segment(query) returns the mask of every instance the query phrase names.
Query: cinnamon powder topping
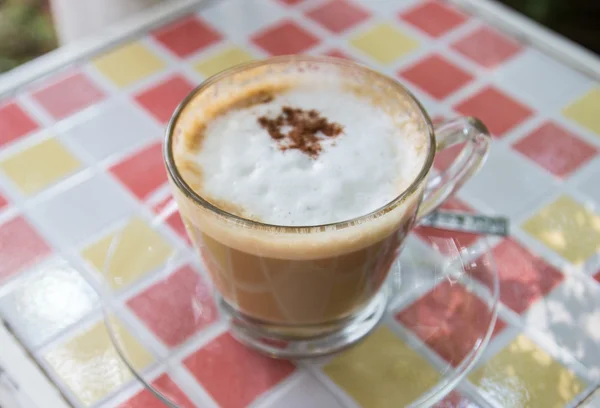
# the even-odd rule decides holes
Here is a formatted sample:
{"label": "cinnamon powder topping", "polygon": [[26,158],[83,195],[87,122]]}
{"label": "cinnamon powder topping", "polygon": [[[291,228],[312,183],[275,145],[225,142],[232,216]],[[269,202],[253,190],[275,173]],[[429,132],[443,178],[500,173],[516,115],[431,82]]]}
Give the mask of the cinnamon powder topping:
{"label": "cinnamon powder topping", "polygon": [[[327,138],[335,138],[343,132],[343,128],[339,123],[331,122],[326,118],[321,116],[319,112],[315,110],[306,110],[284,106],[278,116],[274,118],[269,118],[263,115],[257,119],[262,128],[266,130],[272,138],[278,142],[280,150],[297,149],[315,159],[322,150],[321,142],[326,139],[318,135],[321,134]],[[290,128],[288,132],[284,133],[284,127]]]}

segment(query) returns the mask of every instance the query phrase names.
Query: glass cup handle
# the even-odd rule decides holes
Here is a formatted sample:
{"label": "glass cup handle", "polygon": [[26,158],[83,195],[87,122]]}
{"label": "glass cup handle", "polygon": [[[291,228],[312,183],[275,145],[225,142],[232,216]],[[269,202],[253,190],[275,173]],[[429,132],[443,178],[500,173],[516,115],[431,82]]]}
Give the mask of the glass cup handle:
{"label": "glass cup handle", "polygon": [[455,119],[449,120],[435,126],[436,146],[436,153],[459,143],[466,143],[460,154],[447,169],[439,174],[430,176],[424,193],[424,197],[416,219],[421,219],[435,210],[477,172],[486,159],[491,143],[491,137],[487,128],[480,120],[473,117],[462,117]]}

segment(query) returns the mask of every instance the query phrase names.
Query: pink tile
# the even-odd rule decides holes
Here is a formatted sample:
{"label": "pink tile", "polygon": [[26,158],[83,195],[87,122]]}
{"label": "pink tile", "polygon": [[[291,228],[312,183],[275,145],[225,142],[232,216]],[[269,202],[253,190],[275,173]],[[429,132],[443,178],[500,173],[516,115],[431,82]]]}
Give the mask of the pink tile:
{"label": "pink tile", "polygon": [[0,195],[0,210],[1,210],[8,206],[8,201],[4,196]]}
{"label": "pink tile", "polygon": [[35,229],[32,225],[21,216],[20,216],[0,225],[0,284],[4,280],[18,273],[27,267],[31,266],[40,261],[51,253],[51,248]]}
{"label": "pink tile", "polygon": [[167,176],[163,161],[161,143],[155,143],[141,150],[112,167],[109,171],[116,177],[137,197],[142,200],[147,199],[150,194],[167,182]]}
{"label": "pink tile", "polygon": [[295,367],[290,361],[273,359],[262,355],[245,347],[239,343],[228,333],[223,333],[205,346],[193,353],[184,360],[184,364],[196,379],[201,383],[204,388],[220,406],[230,408],[239,408],[246,407],[259,396],[275,386],[293,373]]}
{"label": "pink tile", "polygon": [[[166,219],[166,223],[183,239],[191,246],[191,241],[187,232],[179,211],[177,211],[172,214]],[[173,198],[170,196],[164,200],[155,205],[153,209],[154,213],[159,213]]]}
{"label": "pink tile", "polygon": [[545,169],[559,177],[566,177],[598,154],[598,149],[594,146],[581,139],[576,135],[568,131],[556,124],[551,122],[547,122],[522,139],[513,144],[513,148],[521,153]]}
{"label": "pink tile", "polygon": [[293,6],[301,3],[306,0],[277,0],[284,4],[291,6]]}
{"label": "pink tile", "polygon": [[32,93],[33,98],[51,115],[56,119],[62,119],[100,101],[105,97],[104,92],[82,73],[73,73],[59,79],[48,85]]}
{"label": "pink tile", "polygon": [[418,6],[400,14],[400,18],[418,28],[433,37],[441,37],[449,31],[454,29],[461,25],[467,20],[467,16],[455,9],[440,1],[426,1],[424,2],[419,2]]}
{"label": "pink tile", "polygon": [[[434,160],[434,164],[435,169],[441,172],[447,170],[451,166],[458,156],[464,147],[466,143],[459,143],[443,150],[436,152]],[[439,115],[432,118],[432,123],[436,129],[440,127],[447,121],[452,119]]]}
{"label": "pink tile", "polygon": [[[533,303],[546,295],[564,279],[564,275],[554,267],[546,263],[541,257],[537,257],[512,239],[505,239],[491,251],[497,267],[500,283],[500,299],[505,305],[520,314],[527,310]],[[471,271],[472,275],[486,284],[491,284],[487,267],[478,261],[479,267]]]}
{"label": "pink tile", "polygon": [[428,56],[407,68],[399,72],[399,76],[407,80],[438,100],[444,99],[470,82],[474,78],[471,74],[439,55],[434,54]]}
{"label": "pink tile", "polygon": [[[451,365],[456,366],[471,352],[477,341],[485,335],[491,318],[491,314],[488,308],[480,298],[469,292],[460,284],[445,280],[426,294],[405,309],[396,314],[396,319],[413,332],[434,351]],[[498,318],[493,334],[497,334],[506,324]]]}
{"label": "pink tile", "polygon": [[267,52],[272,55],[280,55],[297,54],[305,52],[319,43],[319,38],[299,26],[294,22],[290,20],[285,20],[258,33],[251,39],[253,43]]}
{"label": "pink tile", "polygon": [[361,7],[347,0],[331,0],[326,3],[315,8],[307,12],[307,16],[333,33],[341,33],[358,24],[365,21],[370,17],[370,13]]}
{"label": "pink tile", "polygon": [[[152,382],[153,387],[158,390],[172,402],[177,404],[178,407],[185,408],[194,408],[196,407],[173,381],[168,374],[162,374],[159,378]],[[147,389],[143,389],[127,401],[119,406],[119,408],[164,408],[166,407],[152,392]]]}
{"label": "pink tile", "polygon": [[437,152],[434,161],[434,167],[439,171],[443,171],[449,168],[449,167],[456,159],[464,147],[465,143],[461,143],[445,149],[439,152]]}
{"label": "pink tile", "polygon": [[140,93],[135,96],[135,100],[145,109],[159,121],[164,124],[168,122],[175,109],[184,98],[194,89],[194,85],[181,75],[175,75],[156,84]]}
{"label": "pink tile", "polygon": [[338,49],[331,49],[323,53],[323,55],[336,58],[345,59],[351,61],[355,59],[344,52]]}
{"label": "pink tile", "polygon": [[488,68],[493,68],[503,63],[521,51],[522,48],[519,43],[488,27],[480,27],[452,45],[453,49],[482,66]]}
{"label": "pink tile", "polygon": [[503,137],[509,131],[529,118],[533,113],[532,109],[506,95],[499,90],[491,86],[488,86],[469,98],[463,101],[454,107],[455,110],[463,115],[476,117],[483,121],[494,137]]}
{"label": "pink tile", "polygon": [[[480,237],[476,234],[463,232],[451,231],[428,227],[418,227],[413,230],[419,237],[430,245],[446,255],[457,255],[461,249],[470,247]],[[474,210],[466,204],[456,198],[449,198],[441,207],[441,209],[452,211],[456,211],[468,213],[474,213]]]}
{"label": "pink tile", "polygon": [[25,136],[38,128],[38,124],[15,102],[11,102],[0,105],[0,147],[19,139]]}
{"label": "pink tile", "polygon": [[218,42],[222,39],[222,35],[207,23],[193,17],[180,20],[161,28],[154,33],[154,38],[176,55],[181,58],[186,57],[200,50]]}
{"label": "pink tile", "polygon": [[128,305],[150,330],[165,344],[170,347],[175,347],[183,343],[191,336],[218,319],[217,309],[209,288],[191,266],[184,266],[165,279],[153,285],[127,302]]}
{"label": "pink tile", "polygon": [[433,408],[480,408],[479,404],[475,404],[471,401],[459,393],[455,391],[453,391],[441,401],[434,405]]}

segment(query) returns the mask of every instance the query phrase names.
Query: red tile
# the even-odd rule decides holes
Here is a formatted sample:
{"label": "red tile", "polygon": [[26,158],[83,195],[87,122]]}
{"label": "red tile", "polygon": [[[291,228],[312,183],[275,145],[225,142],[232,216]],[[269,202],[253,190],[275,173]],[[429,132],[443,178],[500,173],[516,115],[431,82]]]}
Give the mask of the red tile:
{"label": "red tile", "polygon": [[0,106],[0,147],[1,147],[22,137],[37,129],[38,127],[37,123],[15,102],[10,102]]}
{"label": "red tile", "polygon": [[485,88],[454,107],[455,110],[463,115],[476,117],[483,121],[494,137],[502,137],[509,131],[530,117],[534,113],[530,108],[511,98],[500,91],[490,86]]}
{"label": "red tile", "polygon": [[[470,247],[480,237],[476,234],[463,232],[451,231],[428,227],[418,227],[413,230],[419,237],[433,247],[437,249],[442,253],[446,255],[457,255],[461,249]],[[461,201],[456,198],[449,198],[441,207],[441,209],[452,211],[456,211],[468,213],[474,213],[473,209]]]}
{"label": "red tile", "polygon": [[417,63],[399,72],[399,75],[415,85],[430,95],[439,100],[444,99],[464,86],[472,80],[473,76],[469,73],[455,65],[446,59],[438,55],[430,55]]}
{"label": "red tile", "polygon": [[454,145],[439,152],[437,152],[434,161],[434,167],[439,171],[443,171],[449,168],[451,164],[455,161],[465,145],[464,142],[460,144]]}
{"label": "red tile", "polygon": [[593,277],[596,281],[600,283],[600,269]]}
{"label": "red tile", "polygon": [[133,311],[156,336],[165,344],[170,347],[175,347],[181,344],[198,331],[215,321],[218,317],[216,306],[210,292],[210,288],[205,284],[191,266],[184,266],[165,279],[155,284],[128,301],[128,305]]}
{"label": "red tile", "polygon": [[252,38],[252,42],[272,55],[279,55],[298,54],[306,51],[319,43],[319,38],[300,27],[294,21],[286,20],[275,25],[259,33]]}
{"label": "red tile", "polygon": [[0,284],[4,280],[16,274],[26,268],[33,265],[51,253],[51,249],[47,243],[31,225],[22,217],[18,217],[0,225]]}
{"label": "red tile", "polygon": [[[172,214],[165,220],[168,225],[183,239],[191,246],[191,241],[185,227],[184,223],[178,210]],[[162,211],[165,206],[170,203],[173,198],[170,196],[164,200],[160,202],[154,206],[153,211],[157,214]]]}
{"label": "red tile", "polygon": [[195,18],[187,18],[171,24],[158,30],[154,34],[155,39],[179,57],[186,57],[200,50],[220,41],[222,39],[222,35],[208,24]]}
{"label": "red tile", "polygon": [[325,56],[349,60],[351,61],[355,59],[344,52],[338,49],[332,49],[322,54]]}
{"label": "red tile", "polygon": [[290,361],[273,359],[262,355],[241,345],[228,333],[224,333],[185,359],[184,364],[192,374],[202,385],[218,405],[229,408],[244,408],[259,396],[279,383],[295,371],[295,367]]}
{"label": "red tile", "polygon": [[116,177],[130,189],[135,196],[142,200],[147,199],[149,195],[162,185],[167,182],[167,174],[163,162],[162,151],[162,147],[159,142],[143,149],[132,156],[113,166],[110,170]]}
{"label": "red tile", "polygon": [[[167,374],[163,374],[152,383],[153,387],[167,397],[171,402],[176,403],[178,407],[185,408],[195,408],[195,406]],[[118,407],[121,408],[164,408],[167,406],[159,400],[152,392],[145,388],[123,404]]]}
{"label": "red tile", "polygon": [[[535,256],[519,244],[511,239],[505,239],[492,250],[500,281],[500,299],[504,304],[520,314],[525,311],[536,301],[547,294],[562,281],[564,277],[562,273],[539,257]],[[490,286],[490,275],[486,266],[479,262],[479,267],[471,271],[473,276]]]}
{"label": "red tile", "polygon": [[406,12],[401,13],[400,18],[418,28],[433,37],[439,37],[463,24],[467,20],[467,16],[439,1],[429,1],[421,3],[416,7]]}
{"label": "red tile", "polygon": [[[458,156],[465,145],[465,143],[460,143],[435,153],[434,166],[438,171],[443,171],[449,168],[450,166]],[[438,128],[443,125],[443,123],[451,119],[440,115],[438,115],[432,118],[432,122],[435,128]]]}
{"label": "red tile", "polygon": [[159,83],[135,96],[136,101],[159,121],[164,124],[168,122],[175,109],[184,98],[194,89],[194,85],[180,75],[176,75]]}
{"label": "red tile", "polygon": [[32,93],[33,98],[51,115],[56,119],[62,119],[102,100],[105,96],[102,90],[100,89],[82,73],[74,73],[60,79]]}
{"label": "red tile", "polygon": [[307,12],[306,15],[311,19],[315,21],[333,33],[340,33],[366,20],[370,17],[370,13],[357,5],[345,0],[332,0],[324,4]]}
{"label": "red tile", "polygon": [[8,201],[7,200],[4,196],[0,195],[0,211],[8,205]]}
{"label": "red tile", "polygon": [[512,146],[521,153],[558,177],[563,177],[567,176],[598,154],[598,149],[592,145],[582,140],[574,134],[551,122],[547,122]]}
{"label": "red tile", "polygon": [[453,49],[482,66],[488,68],[493,68],[505,62],[510,58],[520,52],[522,47],[515,41],[487,27],[480,27],[462,39],[452,45]]}
{"label": "red tile", "polygon": [[433,408],[480,408],[480,406],[474,403],[470,400],[463,396],[459,392],[453,391],[441,401],[434,405]]}
{"label": "red tile", "polygon": [[[460,284],[445,280],[410,306],[396,314],[396,319],[413,332],[434,351],[451,365],[456,366],[471,352],[477,341],[485,335],[491,318],[491,312],[482,300],[474,294],[470,293]],[[504,322],[498,319],[493,334],[497,334],[505,326]]]}
{"label": "red tile", "polygon": [[295,5],[302,3],[305,0],[277,0],[284,4],[292,6]]}

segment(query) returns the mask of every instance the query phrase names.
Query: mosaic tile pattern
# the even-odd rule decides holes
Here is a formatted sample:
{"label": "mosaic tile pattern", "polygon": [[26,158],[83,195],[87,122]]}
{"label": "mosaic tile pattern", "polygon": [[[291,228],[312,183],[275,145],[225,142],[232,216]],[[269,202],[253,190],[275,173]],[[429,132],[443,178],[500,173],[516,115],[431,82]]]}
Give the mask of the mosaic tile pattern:
{"label": "mosaic tile pattern", "polygon": [[[104,277],[113,288],[117,289],[131,284],[151,271],[156,270],[166,262],[173,250],[172,246],[158,232],[154,230],[144,221],[139,218],[132,218],[125,226],[89,245],[81,251],[81,257],[89,263],[100,274],[105,271]],[[105,269],[105,263],[110,248],[113,252],[111,260]],[[131,254],[149,253],[147,257],[132,257]],[[111,248],[112,242],[118,242],[115,247]],[[147,250],[152,247],[152,251]]]}
{"label": "mosaic tile pattern", "polygon": [[[406,406],[429,388],[435,384],[439,374],[433,367],[427,369],[429,363],[415,351],[408,346],[387,328],[383,327],[373,332],[365,341],[354,348],[336,357],[324,367],[325,374],[335,383],[349,394],[359,405],[367,407],[381,407]],[[414,371],[415,365],[421,368]]]}
{"label": "mosaic tile pattern", "polygon": [[104,98],[104,93],[91,81],[87,77],[81,73],[74,73],[47,84],[38,89],[33,91],[32,95],[33,99],[45,109],[50,115],[56,119],[62,119],[86,108],[100,101]]}
{"label": "mosaic tile pattern", "polygon": [[[504,407],[572,407],[591,384],[600,380],[600,303],[600,201],[597,178],[600,173],[600,84],[462,10],[438,0],[226,0],[209,3],[198,11],[41,80],[0,101],[0,314],[74,407],[134,408],[163,406],[151,393],[136,383],[114,349],[102,321],[98,296],[94,290],[104,283],[115,293],[111,308],[132,362],[148,379],[182,407],[336,407],[352,406],[397,408],[417,399],[468,352],[460,343],[479,334],[470,332],[468,322],[485,319],[484,297],[460,283],[443,282],[426,287],[395,311],[387,323],[356,347],[310,368],[265,358],[240,346],[228,333],[216,307],[204,271],[197,266],[181,218],[176,212],[157,228],[149,221],[170,199],[160,145],[164,126],[177,103],[202,80],[234,64],[270,56],[297,53],[336,56],[362,62],[398,79],[414,92],[437,118],[465,115],[480,116],[494,135],[493,149],[483,170],[443,207],[458,211],[504,214],[512,218],[511,238],[492,240],[491,250],[498,266],[502,307],[488,351],[470,376],[436,407],[488,407],[491,402]],[[482,241],[475,235],[418,228],[413,236],[422,248],[452,255],[462,248],[478,249]],[[121,236],[105,277],[101,274],[110,242],[115,235]],[[435,168],[445,169],[459,151],[455,148],[439,154]],[[486,283],[484,270],[466,268],[474,281]],[[184,254],[183,261],[172,266],[168,261],[174,253]],[[130,256],[143,251],[151,254],[143,258]]]}
{"label": "mosaic tile pattern", "polygon": [[[65,382],[67,387],[84,406],[90,406],[109,393],[131,381],[132,375],[117,353],[110,340],[106,327],[103,322],[99,321],[64,343],[52,348],[45,353],[43,358],[61,380]],[[118,335],[123,343],[129,345],[128,349],[137,351],[129,354],[130,363],[138,369],[142,369],[152,363],[153,357],[125,328],[121,328]]]}
{"label": "mosaic tile pattern", "polygon": [[275,386],[293,373],[296,368],[291,362],[271,359],[246,348],[239,343],[230,334],[226,333],[214,339],[206,345],[186,358],[183,363],[190,372],[220,406],[235,407],[244,407],[253,401],[261,394]]}
{"label": "mosaic tile pattern", "polygon": [[26,148],[22,151],[16,153],[0,161],[0,170],[24,195],[32,195],[41,191],[72,174],[77,170],[81,168],[81,163],[79,159],[55,138],[51,138],[34,145]]}
{"label": "mosaic tile pattern", "polygon": [[37,129],[38,125],[32,117],[15,102],[9,100],[0,105],[0,146],[3,146],[26,135],[31,132]]}
{"label": "mosaic tile pattern", "polygon": [[488,398],[501,406],[557,407],[566,405],[577,395],[585,389],[585,382],[572,371],[557,362],[546,352],[524,335],[520,335],[509,344],[482,367],[473,372],[469,377],[472,382],[482,388]]}

